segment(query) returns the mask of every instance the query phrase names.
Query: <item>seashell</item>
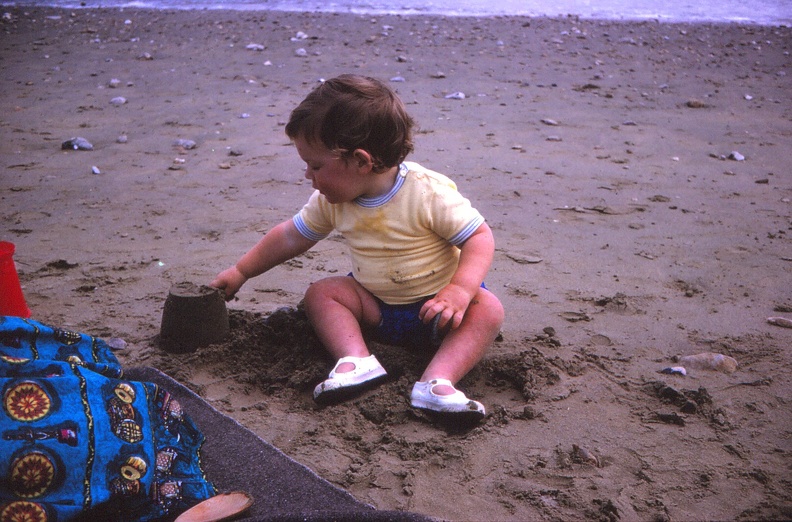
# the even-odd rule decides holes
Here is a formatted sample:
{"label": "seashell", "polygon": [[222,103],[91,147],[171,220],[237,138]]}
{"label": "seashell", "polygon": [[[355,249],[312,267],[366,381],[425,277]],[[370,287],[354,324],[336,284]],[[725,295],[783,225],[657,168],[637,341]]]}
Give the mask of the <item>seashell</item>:
{"label": "seashell", "polygon": [[707,352],[698,354],[680,357],[679,362],[682,366],[700,369],[720,371],[726,373],[732,373],[737,369],[738,363],[734,358],[721,354]]}
{"label": "seashell", "polygon": [[93,150],[93,145],[89,141],[84,138],[80,137],[74,137],[62,143],[62,150]]}
{"label": "seashell", "polygon": [[783,327],[788,328],[792,328],[792,320],[784,317],[767,317],[767,322],[774,325]]}
{"label": "seashell", "polygon": [[577,445],[573,443],[573,458],[583,463],[588,464],[594,465],[596,467],[600,467],[600,462],[598,458],[591,452],[585,448]]}

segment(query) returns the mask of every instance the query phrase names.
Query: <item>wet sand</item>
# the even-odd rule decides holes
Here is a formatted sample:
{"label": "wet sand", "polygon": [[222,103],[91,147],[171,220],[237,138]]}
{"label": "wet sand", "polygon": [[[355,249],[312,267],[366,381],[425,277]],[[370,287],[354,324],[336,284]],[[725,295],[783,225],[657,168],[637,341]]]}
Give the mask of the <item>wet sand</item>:
{"label": "wet sand", "polygon": [[[792,29],[741,25],[628,23],[532,18],[448,18],[211,11],[4,9],[2,24],[0,238],[15,243],[18,271],[34,320],[127,342],[119,357],[126,366],[153,365],[186,383],[217,407],[325,478],[378,508],[412,510],[446,520],[766,520],[792,517],[789,404],[792,399],[792,330],[767,323],[768,316],[792,317],[792,153]],[[460,387],[489,407],[486,422],[470,430],[452,429],[410,409],[406,394],[424,364],[420,354],[371,344],[393,378],[361,398],[328,409],[315,406],[309,392],[332,366],[297,309],[310,282],[348,270],[342,239],[331,236],[314,250],[247,284],[231,308],[231,338],[191,354],[169,355],[156,342],[170,285],[186,281],[205,283],[245,252],[266,229],[295,214],[311,192],[298,157],[282,130],[290,112],[318,80],[347,71],[390,79],[421,127],[411,159],[450,175],[483,213],[496,235],[497,253],[487,283],[508,310],[501,338]],[[739,362],[733,374],[688,368],[687,376],[658,373],[680,355],[720,352]],[[89,140],[94,150],[61,150],[62,143],[77,136]]]}

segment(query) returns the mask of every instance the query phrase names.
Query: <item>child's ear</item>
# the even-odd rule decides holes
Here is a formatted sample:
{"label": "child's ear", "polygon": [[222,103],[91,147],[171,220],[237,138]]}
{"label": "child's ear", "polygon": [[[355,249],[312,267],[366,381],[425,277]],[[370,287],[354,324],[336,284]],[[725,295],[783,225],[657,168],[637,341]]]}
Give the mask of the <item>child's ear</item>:
{"label": "child's ear", "polygon": [[362,149],[356,149],[353,154],[353,160],[358,167],[359,168],[364,168],[373,169],[373,160],[371,155],[366,151]]}

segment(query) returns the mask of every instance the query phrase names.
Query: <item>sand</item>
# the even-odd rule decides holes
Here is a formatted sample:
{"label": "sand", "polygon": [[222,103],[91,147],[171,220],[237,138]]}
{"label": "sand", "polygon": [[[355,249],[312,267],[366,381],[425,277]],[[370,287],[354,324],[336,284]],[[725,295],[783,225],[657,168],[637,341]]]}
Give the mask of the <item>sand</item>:
{"label": "sand", "polygon": [[[71,10],[4,8],[0,40],[2,72],[1,123],[0,238],[16,244],[18,273],[35,320],[127,343],[117,354],[125,366],[153,365],[186,383],[217,407],[323,477],[377,508],[415,511],[446,520],[748,520],[791,518],[792,330],[766,322],[770,316],[792,317],[792,57],[792,30],[786,27],[582,21],[575,18],[454,18],[211,11]],[[348,271],[343,243],[338,236],[246,285],[230,306],[231,338],[191,354],[168,354],[156,342],[170,285],[182,282],[206,283],[248,249],[266,229],[293,215],[312,192],[298,157],[282,130],[291,110],[318,81],[345,72],[363,73],[391,81],[421,126],[412,160],[449,174],[486,217],[496,236],[497,252],[487,282],[508,311],[501,338],[460,387],[489,408],[484,424],[464,430],[442,425],[408,407],[407,392],[424,364],[420,354],[372,344],[393,378],[363,397],[326,409],[314,405],[309,392],[331,367],[297,307],[311,281]],[[659,373],[680,355],[723,353],[739,364],[733,373],[688,368],[687,376]],[[85,137],[94,150],[61,150],[64,140]]]}

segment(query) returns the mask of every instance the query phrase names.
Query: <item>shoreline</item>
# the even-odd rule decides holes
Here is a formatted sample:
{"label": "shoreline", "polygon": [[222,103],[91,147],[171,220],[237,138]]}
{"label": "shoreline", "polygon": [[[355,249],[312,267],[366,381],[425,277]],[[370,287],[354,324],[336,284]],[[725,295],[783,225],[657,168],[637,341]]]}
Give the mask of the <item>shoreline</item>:
{"label": "shoreline", "polygon": [[350,9],[345,11],[319,8],[312,10],[305,7],[295,8],[287,3],[283,5],[272,5],[265,9],[258,5],[238,4],[234,6],[188,6],[170,5],[165,7],[146,5],[137,2],[136,5],[102,6],[80,5],[67,6],[55,5],[0,5],[4,9],[51,9],[67,11],[72,10],[101,10],[171,12],[188,12],[192,11],[205,13],[224,12],[244,14],[249,13],[267,13],[306,14],[364,16],[408,17],[467,18],[495,19],[500,18],[523,18],[557,20],[568,19],[591,23],[609,23],[613,22],[639,24],[648,23],[682,25],[686,24],[717,25],[729,25],[788,28],[792,27],[792,15],[759,20],[743,17],[735,17],[716,19],[701,15],[696,18],[686,18],[669,14],[638,14],[617,16],[612,13],[607,14],[561,12],[553,13],[511,12],[451,12],[429,11],[404,7],[399,11],[383,9]]}

